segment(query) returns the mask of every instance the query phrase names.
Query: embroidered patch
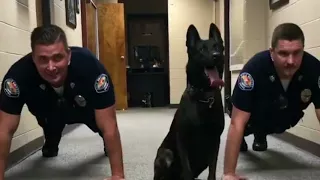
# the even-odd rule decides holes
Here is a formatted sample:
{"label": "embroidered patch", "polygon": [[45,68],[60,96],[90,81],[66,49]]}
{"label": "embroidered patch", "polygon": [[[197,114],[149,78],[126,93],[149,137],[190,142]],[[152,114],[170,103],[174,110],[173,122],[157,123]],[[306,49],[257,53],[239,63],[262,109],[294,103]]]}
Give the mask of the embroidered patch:
{"label": "embroidered patch", "polygon": [[305,103],[309,102],[311,98],[312,94],[312,93],[310,89],[304,89],[301,93],[301,101]]}
{"label": "embroidered patch", "polygon": [[238,80],[238,85],[241,90],[246,91],[251,91],[254,87],[254,80],[252,76],[250,76],[252,75],[246,72],[244,72],[240,74]]}
{"label": "embroidered patch", "polygon": [[17,98],[20,96],[20,91],[19,87],[16,82],[16,81],[11,78],[9,78],[4,81],[4,91],[5,93],[8,97]]}
{"label": "embroidered patch", "polygon": [[320,75],[318,78],[318,86],[320,90]]}
{"label": "embroidered patch", "polygon": [[95,82],[94,87],[97,93],[103,93],[108,91],[109,87],[109,80],[107,75],[106,74],[102,74],[99,76],[98,77]]}

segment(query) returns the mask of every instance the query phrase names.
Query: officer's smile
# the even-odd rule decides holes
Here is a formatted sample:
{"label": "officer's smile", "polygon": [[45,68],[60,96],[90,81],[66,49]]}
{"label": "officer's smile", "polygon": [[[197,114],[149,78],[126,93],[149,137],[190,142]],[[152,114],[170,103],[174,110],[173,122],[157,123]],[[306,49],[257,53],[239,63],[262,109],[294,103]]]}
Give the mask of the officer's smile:
{"label": "officer's smile", "polygon": [[53,86],[61,86],[67,74],[69,64],[71,55],[69,51],[65,48],[63,43],[61,42],[56,42],[56,43],[49,45],[37,45],[36,48],[37,51],[34,54],[34,62],[41,77],[48,82]]}

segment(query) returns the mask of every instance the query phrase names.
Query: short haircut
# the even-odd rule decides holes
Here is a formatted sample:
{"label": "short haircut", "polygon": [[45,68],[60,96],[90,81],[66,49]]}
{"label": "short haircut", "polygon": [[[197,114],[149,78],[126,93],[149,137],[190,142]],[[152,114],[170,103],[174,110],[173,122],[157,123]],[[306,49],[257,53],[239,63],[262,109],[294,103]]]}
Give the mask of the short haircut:
{"label": "short haircut", "polygon": [[36,45],[50,45],[60,41],[64,44],[66,51],[68,48],[68,44],[66,35],[62,28],[56,25],[51,24],[49,25],[37,27],[34,29],[31,35],[31,47],[32,51],[33,51]]}
{"label": "short haircut", "polygon": [[305,39],[304,34],[301,28],[297,25],[293,23],[282,23],[275,28],[272,36],[271,47],[274,48],[278,45],[278,41],[281,40],[286,40],[290,41],[297,40],[301,40],[301,41],[304,47],[304,45]]}

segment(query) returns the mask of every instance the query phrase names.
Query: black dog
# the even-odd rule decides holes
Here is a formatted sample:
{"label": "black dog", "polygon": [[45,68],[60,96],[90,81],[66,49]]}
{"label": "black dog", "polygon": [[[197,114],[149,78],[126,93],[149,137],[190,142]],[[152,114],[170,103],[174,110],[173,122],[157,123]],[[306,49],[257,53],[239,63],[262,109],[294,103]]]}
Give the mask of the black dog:
{"label": "black dog", "polygon": [[223,84],[222,78],[224,65],[224,55],[223,57],[224,48],[223,43],[219,29],[211,22],[209,33],[209,40],[203,40],[201,39],[197,30],[194,25],[190,25],[187,31],[187,39],[186,43],[188,55],[188,62],[186,67],[187,79],[187,87],[182,96],[180,102],[179,107],[176,112],[169,131],[159,148],[154,163],[154,180],[194,180],[209,166],[209,173],[208,180],[216,180],[216,168],[218,155],[220,144],[220,137],[224,129],[224,113],[220,89]]}

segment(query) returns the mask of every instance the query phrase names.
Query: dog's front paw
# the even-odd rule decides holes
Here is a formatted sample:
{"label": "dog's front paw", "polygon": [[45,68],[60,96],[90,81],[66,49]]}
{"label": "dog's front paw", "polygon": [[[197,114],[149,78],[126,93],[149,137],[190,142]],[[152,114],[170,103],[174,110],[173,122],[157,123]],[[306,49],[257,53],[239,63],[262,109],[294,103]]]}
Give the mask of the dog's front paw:
{"label": "dog's front paw", "polygon": [[158,156],[155,163],[155,166],[163,167],[168,168],[170,167],[173,161],[174,156],[172,151],[170,149],[162,148],[158,150]]}
{"label": "dog's front paw", "polygon": [[154,163],[154,180],[156,180],[165,179],[168,173],[170,167],[173,162],[174,158],[174,156],[173,152],[169,149],[164,148],[160,148],[158,151],[157,156]]}

